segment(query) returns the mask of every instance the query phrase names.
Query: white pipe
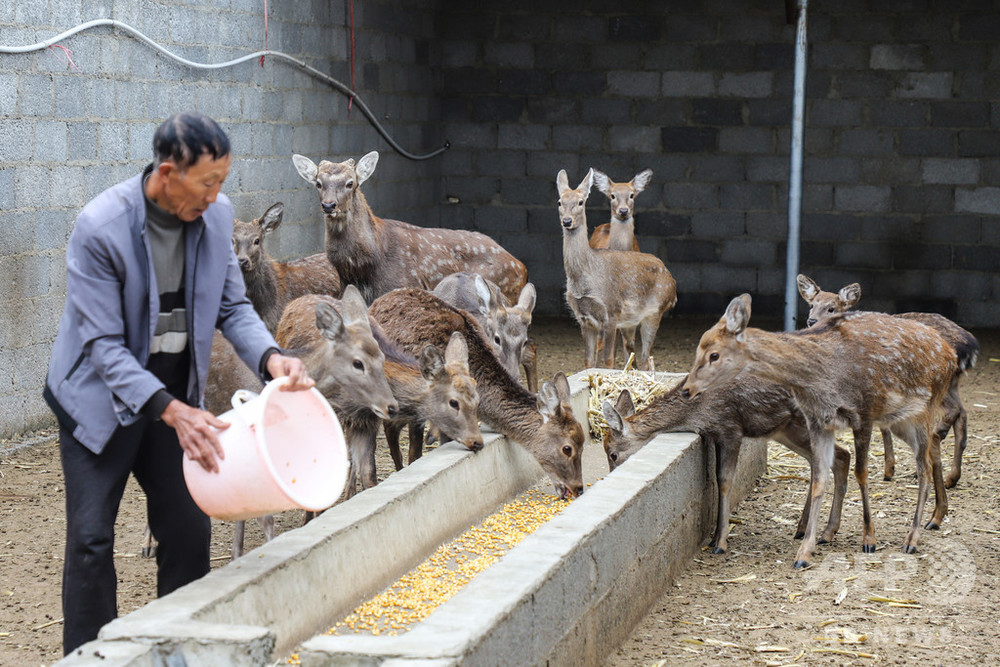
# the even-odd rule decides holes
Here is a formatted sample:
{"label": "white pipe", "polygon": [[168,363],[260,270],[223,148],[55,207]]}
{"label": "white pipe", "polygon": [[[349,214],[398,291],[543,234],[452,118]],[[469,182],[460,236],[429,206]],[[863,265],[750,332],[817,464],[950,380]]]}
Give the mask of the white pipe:
{"label": "white pipe", "polygon": [[354,100],[362,112],[383,138],[400,154],[412,160],[421,160],[435,157],[449,148],[450,144],[446,142],[444,146],[424,155],[417,155],[410,153],[399,146],[382,126],[362,99],[348,86],[336,79],[283,52],[267,50],[259,51],[231,60],[219,63],[200,63],[188,60],[171,52],[128,24],[112,19],[96,19],[79,25],[44,41],[29,45],[15,47],[0,45],[0,53],[13,54],[26,53],[47,48],[65,39],[89,28],[107,25],[127,32],[166,56],[182,64],[195,69],[212,70],[230,67],[265,56],[272,57],[292,63],[317,78],[322,80]]}
{"label": "white pipe", "polygon": [[803,143],[805,102],[805,83],[807,64],[807,10],[808,0],[798,0],[795,58],[793,110],[791,128],[791,148],[786,266],[785,312],[784,326],[787,331],[795,330],[798,299],[796,278],[799,272],[800,256]]}

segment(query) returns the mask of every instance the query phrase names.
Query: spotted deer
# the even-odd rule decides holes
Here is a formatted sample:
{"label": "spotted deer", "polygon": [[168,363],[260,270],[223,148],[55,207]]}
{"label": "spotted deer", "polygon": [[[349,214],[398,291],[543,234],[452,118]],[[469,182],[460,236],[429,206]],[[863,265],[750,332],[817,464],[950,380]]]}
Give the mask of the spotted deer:
{"label": "spotted deer", "polygon": [[[584,342],[587,367],[613,366],[616,331],[632,332],[633,349],[628,349],[629,343],[626,335],[626,356],[634,351],[634,331],[638,327],[641,338],[641,352],[637,358],[640,369],[649,369],[649,354],[662,317],[676,304],[676,282],[661,260],[651,254],[628,251],[596,250],[588,245],[585,204],[593,183],[592,168],[577,188],[570,188],[565,170],[559,170],[556,183],[559,195],[558,211],[563,230],[563,253],[567,282],[566,298],[581,328]],[[603,359],[598,358],[598,349],[603,350]]]}
{"label": "spotted deer", "polygon": [[524,366],[527,379],[526,386],[533,391],[537,391],[537,363],[530,351],[526,351],[525,346],[529,344],[528,332],[536,299],[536,289],[530,281],[522,288],[516,305],[512,306],[496,284],[477,274],[458,272],[445,277],[432,292],[451,305],[474,315],[483,327],[488,341],[503,366],[515,378],[520,378],[519,367]]}
{"label": "spotted deer", "polygon": [[325,253],[319,253],[295,260],[284,262],[273,260],[265,249],[265,238],[280,226],[283,216],[284,204],[278,202],[269,207],[260,217],[248,222],[234,220],[233,245],[246,287],[247,296],[271,332],[274,333],[285,305],[293,299],[306,294],[327,294],[336,298],[341,296],[343,289],[339,276],[328,260]]}
{"label": "spotted deer", "polygon": [[[443,352],[432,345],[423,346],[419,361],[396,346],[382,330],[377,322],[369,318],[367,325],[384,359],[382,370],[397,407],[390,417],[343,394],[332,401],[344,431],[351,464],[344,497],[353,497],[359,481],[363,490],[376,485],[375,453],[377,432],[383,420],[395,430],[395,443],[388,441],[395,461],[399,457],[398,432],[403,425],[430,420],[451,438],[475,451],[482,448],[482,436],[477,418],[479,398],[475,381],[469,374],[467,349],[462,333],[453,334]],[[325,297],[313,295],[297,299],[288,305],[282,317],[278,340],[283,344],[309,348],[319,344],[322,334],[319,330],[298,324],[307,318],[310,311],[324,303]]]}
{"label": "spotted deer", "polygon": [[597,170],[593,171],[595,185],[609,200],[611,217],[610,222],[597,226],[590,237],[589,243],[592,248],[602,248],[625,251],[641,251],[634,232],[634,210],[636,197],[647,187],[653,173],[651,169],[645,169],[637,174],[628,182],[619,183],[612,181],[606,174]]}
{"label": "spotted deer", "polygon": [[[680,383],[651,399],[647,405],[637,411],[628,390],[622,390],[614,404],[607,400],[602,402],[602,413],[609,427],[604,434],[603,442],[610,470],[614,470],[659,433],[672,432],[697,432],[705,446],[714,448],[718,497],[716,530],[711,545],[717,554],[726,552],[731,505],[730,498],[743,438],[765,438],[779,442],[811,462],[812,456],[808,427],[790,392],[779,385],[764,381],[748,373],[742,373],[732,380],[692,398],[683,398]],[[834,498],[827,525],[819,539],[820,543],[830,542],[839,528],[850,463],[850,452],[836,445],[834,457]],[[795,537],[804,536],[810,509],[809,495],[801,514]]]}
{"label": "spotted deer", "polygon": [[[902,547],[907,554],[916,551],[931,480],[942,402],[957,368],[957,357],[936,330],[917,322],[875,313],[844,312],[810,328],[786,333],[775,333],[748,327],[751,299],[747,293],[732,300],[720,321],[701,336],[692,369],[681,389],[690,398],[719,386],[745,371],[788,388],[806,419],[812,448],[811,467],[810,510],[805,535],[793,565],[797,568],[808,566],[815,547],[817,520],[828,472],[834,460],[834,437],[837,428],[852,428],[856,435],[855,475],[861,490],[864,522],[863,553],[875,552],[875,543],[867,481],[868,440],[856,438],[861,424],[888,425],[913,448],[917,464],[918,496],[914,517]],[[927,528],[938,527],[943,519],[943,507],[940,496]]]}
{"label": "spotted deer", "polygon": [[429,343],[443,349],[454,331],[462,332],[468,344],[470,370],[480,394],[479,417],[490,426],[526,448],[532,453],[552,480],[557,492],[563,497],[579,496],[583,491],[581,456],[584,439],[583,429],[571,411],[568,380],[562,372],[542,384],[537,396],[528,391],[502,367],[485,340],[482,327],[471,314],[451,306],[430,292],[409,288],[392,291],[375,300],[368,311],[391,339],[411,354]]}
{"label": "spotted deer", "polygon": [[[893,315],[896,317],[918,321],[937,330],[955,351],[958,359],[958,373],[944,401],[944,415],[939,430],[942,441],[953,428],[955,441],[952,467],[947,479],[943,481],[944,488],[954,488],[961,476],[961,464],[968,437],[968,418],[959,391],[959,381],[975,365],[981,348],[975,336],[949,319],[934,313],[909,312]],[[811,326],[822,319],[852,309],[861,297],[861,286],[856,282],[844,287],[836,293],[823,291],[816,282],[800,273],[797,278],[799,294],[811,306],[806,325]],[[884,480],[889,481],[894,476],[895,460],[892,435],[888,429],[882,429],[884,448]],[[935,470],[935,486],[941,483],[941,470]]]}
{"label": "spotted deer", "polygon": [[298,173],[317,188],[325,221],[326,237],[326,255],[344,282],[357,285],[368,303],[390,290],[401,287],[417,287],[430,290],[447,275],[460,271],[477,273],[497,284],[508,299],[515,302],[527,279],[527,271],[524,265],[488,236],[477,232],[438,228],[424,228],[394,220],[381,218],[374,214],[360,187],[374,172],[379,155],[373,150],[356,162],[352,159],[337,163],[324,160],[317,165],[306,157],[296,154],[291,157]]}

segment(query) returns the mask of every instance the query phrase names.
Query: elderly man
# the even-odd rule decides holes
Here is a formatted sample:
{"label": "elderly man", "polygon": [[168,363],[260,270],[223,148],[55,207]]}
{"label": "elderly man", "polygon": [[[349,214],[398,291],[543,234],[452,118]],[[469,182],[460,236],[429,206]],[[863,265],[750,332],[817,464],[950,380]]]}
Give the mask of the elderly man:
{"label": "elderly man", "polygon": [[216,432],[227,425],[201,408],[214,329],[220,329],[243,360],[265,380],[288,375],[287,390],[304,390],[314,385],[300,360],[283,355],[246,297],[241,273],[232,249],[233,209],[221,190],[232,162],[228,137],[212,119],[194,112],[172,115],[156,129],[153,140],[154,160],[143,172],[104,191],[87,204],[78,217],[67,248],[67,298],[53,350],[44,394],[59,421],[61,455],[66,487],[67,535],[63,581],[64,649],[66,653],[97,637],[100,627],[117,616],[116,577],[113,559],[114,524],[128,476],[133,473],[146,495],[150,527],[159,544],[157,554],[157,591],[162,596],[209,572],[210,522],[191,499],[181,471],[184,454],[212,472],[223,455]]}

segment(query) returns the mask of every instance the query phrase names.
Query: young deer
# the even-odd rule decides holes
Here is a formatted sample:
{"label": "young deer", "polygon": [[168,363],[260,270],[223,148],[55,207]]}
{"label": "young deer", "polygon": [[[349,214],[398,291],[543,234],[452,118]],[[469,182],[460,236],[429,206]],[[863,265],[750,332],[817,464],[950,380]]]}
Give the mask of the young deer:
{"label": "young deer", "polygon": [[353,159],[338,163],[322,160],[318,166],[306,157],[296,154],[291,157],[300,175],[318,189],[326,226],[326,254],[344,282],[358,285],[368,303],[383,294],[398,287],[418,287],[429,290],[447,275],[459,271],[478,273],[497,284],[509,299],[516,300],[527,279],[526,267],[489,237],[473,231],[421,227],[394,220],[380,218],[373,213],[360,189],[363,182],[371,176],[378,160],[378,152],[372,151],[361,158],[356,165]]}
{"label": "young deer", "polygon": [[[812,462],[808,427],[790,392],[779,385],[767,382],[743,372],[734,379],[696,397],[688,399],[682,397],[680,384],[652,398],[646,406],[636,412],[629,390],[622,390],[614,405],[606,399],[602,404],[602,413],[609,426],[603,441],[610,469],[614,470],[660,432],[694,432],[700,436],[705,446],[714,447],[716,458],[716,476],[718,495],[716,532],[711,544],[717,554],[726,552],[730,513],[730,497],[741,445],[744,438],[765,438],[777,441]],[[819,539],[820,544],[831,541],[839,528],[842,507],[850,464],[850,452],[836,445],[834,467],[834,499],[826,528]],[[804,535],[810,510],[810,498],[808,494],[795,535],[798,539]]]}
{"label": "young deer", "polygon": [[[516,305],[512,306],[496,284],[477,274],[459,272],[447,276],[433,289],[433,293],[452,306],[473,314],[484,328],[487,339],[504,368],[515,378],[519,378],[519,366],[524,365],[527,379],[537,382],[537,367],[533,355],[525,350],[534,307],[536,300],[536,291],[532,283],[527,283],[522,289]],[[526,383],[529,389],[536,391],[537,387]]]}
{"label": "young deer", "polygon": [[[577,189],[570,188],[565,170],[559,170],[556,183],[559,194],[559,215],[563,230],[564,265],[567,276],[567,300],[583,332],[587,367],[613,366],[616,331],[625,331],[626,348],[626,357],[634,351],[634,329],[639,328],[642,341],[638,364],[641,369],[649,369],[649,354],[662,316],[676,304],[676,282],[661,260],[650,254],[627,251],[595,250],[588,245],[585,203],[593,183],[592,168]],[[598,359],[598,350],[603,346],[603,359]]]}
{"label": "young deer", "polygon": [[306,294],[327,294],[336,298],[341,296],[343,289],[339,276],[323,252],[288,262],[277,262],[268,255],[264,247],[265,237],[280,226],[283,214],[283,204],[278,202],[267,209],[260,217],[249,222],[234,220],[233,245],[246,287],[247,296],[271,332],[275,331],[285,305],[293,299]]}
{"label": "young deer", "polygon": [[558,372],[552,381],[543,383],[537,396],[529,392],[502,367],[484,339],[483,329],[472,315],[449,305],[430,292],[410,288],[395,290],[377,299],[368,310],[392,340],[412,354],[428,343],[443,349],[454,331],[462,332],[468,344],[470,369],[480,394],[479,417],[493,428],[526,447],[537,459],[562,497],[579,496],[583,491],[581,456],[584,439],[583,429],[572,413],[568,382],[564,374]]}
{"label": "young deer", "polygon": [[597,170],[592,171],[596,188],[608,198],[610,205],[611,220],[596,227],[589,240],[589,245],[596,249],[600,248],[625,251],[639,251],[640,247],[634,233],[634,210],[636,197],[646,188],[653,174],[652,169],[646,169],[634,176],[631,181],[620,183],[614,182],[605,174]]}
{"label": "young deer", "polygon": [[[383,378],[396,401],[397,409],[389,417],[382,411],[376,411],[343,392],[332,401],[345,434],[351,461],[351,466],[345,496],[354,496],[357,480],[366,490],[378,483],[375,467],[376,436],[382,419],[399,426],[415,421],[433,420],[446,433],[474,451],[482,448],[482,437],[476,417],[479,399],[475,382],[469,374],[467,349],[460,333],[453,334],[444,353],[432,345],[423,346],[420,362],[397,348],[374,320],[369,319],[365,311],[365,322],[380,352],[384,357]],[[327,297],[311,295],[294,300],[285,310],[277,338],[282,344],[310,348],[320,343],[322,334],[319,330],[297,324],[307,318],[309,312],[323,304]]]}
{"label": "young deer", "polygon": [[[896,314],[895,317],[914,320],[936,329],[955,351],[958,359],[958,373],[943,403],[944,415],[939,431],[942,441],[953,428],[955,441],[952,468],[947,478],[943,483],[945,488],[953,488],[961,477],[962,456],[967,445],[968,425],[967,414],[959,392],[959,380],[977,363],[980,347],[975,336],[949,319],[939,314],[912,312]],[[844,287],[837,293],[823,291],[816,282],[800,273],[797,278],[798,292],[810,307],[806,325],[811,326],[826,318],[852,309],[860,298],[862,289],[857,282]],[[892,435],[888,429],[881,429],[884,445],[884,480],[889,481],[894,476],[895,460]],[[935,470],[935,484],[937,488],[941,471]]]}
{"label": "young deer", "polygon": [[[916,322],[874,313],[843,313],[811,328],[788,333],[774,333],[748,327],[751,299],[745,293],[730,303],[723,318],[701,337],[692,370],[681,387],[691,398],[733,379],[743,370],[787,387],[806,419],[812,446],[810,508],[806,531],[794,564],[796,568],[807,566],[815,548],[817,519],[828,472],[833,462],[835,429],[849,427],[855,430],[856,461],[854,470],[861,490],[864,521],[863,551],[870,554],[875,548],[867,481],[868,440],[858,437],[861,424],[887,424],[914,449],[919,482],[917,508],[902,548],[912,554],[918,543],[924,505],[928,497],[941,404],[957,368],[957,358],[936,330]],[[938,526],[944,517],[940,497],[928,527]]]}

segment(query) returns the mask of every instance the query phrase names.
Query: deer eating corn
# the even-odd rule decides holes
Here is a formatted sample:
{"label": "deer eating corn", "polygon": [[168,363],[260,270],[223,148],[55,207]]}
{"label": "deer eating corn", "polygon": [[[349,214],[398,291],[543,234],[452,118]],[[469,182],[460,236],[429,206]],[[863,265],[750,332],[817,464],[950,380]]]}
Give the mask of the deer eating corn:
{"label": "deer eating corn", "polygon": [[524,538],[561,511],[567,505],[563,500],[533,487],[475,526],[471,527],[450,543],[441,546],[425,561],[402,577],[384,592],[359,606],[343,620],[329,630],[327,634],[342,634],[349,631],[394,635],[408,630],[411,625],[422,621],[478,574],[487,569]]}

